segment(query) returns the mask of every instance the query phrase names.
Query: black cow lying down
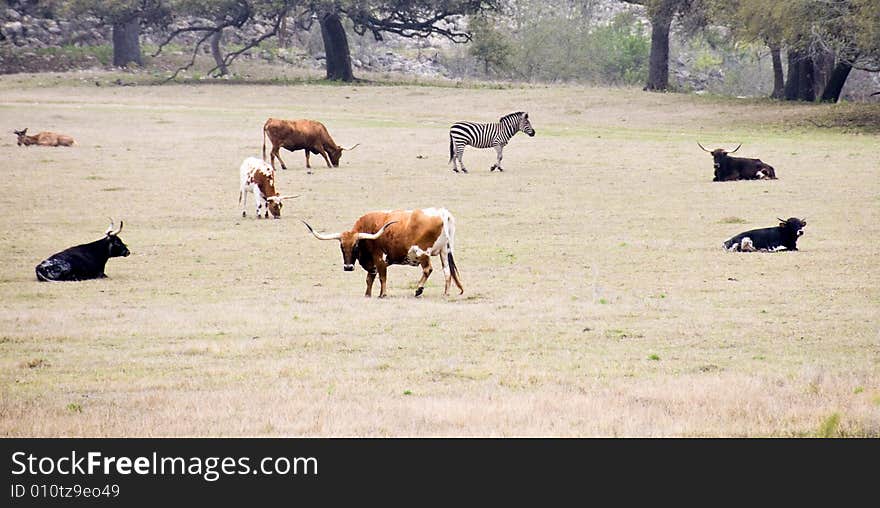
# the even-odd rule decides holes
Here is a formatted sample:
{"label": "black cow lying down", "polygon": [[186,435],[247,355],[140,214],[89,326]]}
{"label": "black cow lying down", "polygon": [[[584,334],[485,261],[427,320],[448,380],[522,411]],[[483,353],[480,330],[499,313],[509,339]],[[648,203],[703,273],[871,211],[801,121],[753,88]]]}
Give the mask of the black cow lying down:
{"label": "black cow lying down", "polygon": [[803,235],[806,224],[805,219],[792,218],[785,220],[779,218],[780,226],[753,230],[736,235],[723,243],[723,247],[728,251],[743,252],[752,252],[757,251],[772,252],[780,250],[797,251],[796,242]]}
{"label": "black cow lying down", "polygon": [[699,147],[713,156],[714,164],[714,176],[713,181],[723,181],[777,179],[774,168],[759,159],[736,157],[731,157],[729,154],[737,151],[743,144],[738,145],[735,149],[729,152],[721,148],[710,151],[705,148],[698,142]]}
{"label": "black cow lying down", "polygon": [[103,238],[93,242],[72,247],[51,256],[35,267],[36,276],[39,281],[76,281],[106,277],[104,270],[109,257],[127,257],[130,253],[127,247],[117,235],[122,229],[124,222],[120,221],[119,228],[114,230],[113,222]]}

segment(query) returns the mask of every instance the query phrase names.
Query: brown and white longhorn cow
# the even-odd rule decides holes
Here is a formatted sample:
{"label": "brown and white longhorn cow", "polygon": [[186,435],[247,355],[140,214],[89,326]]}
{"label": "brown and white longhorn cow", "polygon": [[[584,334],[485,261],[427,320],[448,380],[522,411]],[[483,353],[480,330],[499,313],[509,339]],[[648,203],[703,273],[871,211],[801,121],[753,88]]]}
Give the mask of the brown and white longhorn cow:
{"label": "brown and white longhorn cow", "polygon": [[445,278],[444,296],[448,293],[452,280],[463,294],[463,289],[453,255],[455,224],[453,215],[444,208],[427,208],[423,209],[369,212],[358,219],[350,231],[332,234],[318,234],[309,224],[304,222],[311,233],[320,240],[339,240],[343,258],[343,270],[353,272],[355,260],[367,271],[365,296],[370,297],[375,276],[379,275],[381,287],[379,298],[385,297],[387,266],[397,264],[420,265],[423,273],[415,293],[416,298],[422,295],[426,282],[432,271],[430,256],[439,255]]}
{"label": "brown and white longhorn cow", "polygon": [[274,164],[276,157],[281,164],[283,170],[287,170],[286,166],[279,153],[281,148],[293,151],[303,149],[305,153],[306,167],[311,174],[310,154],[321,154],[329,167],[338,167],[343,150],[353,150],[358,144],[348,148],[344,148],[336,144],[323,124],[319,122],[305,119],[295,120],[286,120],[269,118],[263,126],[263,145],[262,152],[264,161],[266,157],[266,138],[267,134],[272,144],[269,161],[274,169]]}
{"label": "brown and white longhorn cow", "polygon": [[75,140],[70,136],[53,132],[46,131],[40,132],[35,135],[27,135],[27,128],[20,131],[15,130],[13,131],[17,136],[17,146],[23,146],[37,145],[40,146],[63,146],[67,147],[75,144]]}
{"label": "brown and white longhorn cow", "polygon": [[274,219],[280,218],[283,199],[295,198],[299,196],[281,196],[274,187],[275,171],[267,162],[255,157],[249,157],[243,161],[240,170],[240,189],[239,202],[242,207],[242,217],[246,217],[246,202],[248,193],[253,192],[256,203],[256,215],[259,220],[261,216],[261,210],[264,210],[264,217],[268,218],[270,211]]}

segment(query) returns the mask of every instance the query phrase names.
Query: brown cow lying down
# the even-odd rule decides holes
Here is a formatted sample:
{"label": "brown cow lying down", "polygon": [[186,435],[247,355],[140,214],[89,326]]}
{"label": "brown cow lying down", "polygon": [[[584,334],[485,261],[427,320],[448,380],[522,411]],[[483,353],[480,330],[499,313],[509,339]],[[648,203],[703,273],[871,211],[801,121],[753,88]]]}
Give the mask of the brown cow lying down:
{"label": "brown cow lying down", "polygon": [[75,144],[75,140],[69,136],[48,131],[44,131],[32,136],[26,134],[28,129],[26,128],[20,131],[14,131],[18,138],[17,145],[22,146],[36,145],[41,146],[71,146]]}
{"label": "brown cow lying down", "polygon": [[425,284],[432,271],[430,256],[439,256],[445,277],[444,294],[448,294],[450,283],[454,281],[462,294],[463,289],[453,255],[455,224],[453,215],[443,207],[411,210],[379,211],[367,213],[358,219],[351,230],[332,234],[316,233],[308,223],[304,223],[311,233],[320,240],[338,240],[343,254],[343,270],[352,272],[356,261],[367,271],[365,296],[370,297],[374,280],[378,274],[381,286],[379,298],[386,297],[386,278],[388,266],[398,264],[421,266],[423,273],[415,293],[415,297],[421,297]]}
{"label": "brown cow lying down", "polygon": [[303,149],[305,153],[306,167],[311,174],[310,154],[321,154],[329,167],[338,167],[343,150],[353,150],[358,144],[348,148],[344,148],[336,144],[323,124],[319,122],[305,119],[295,120],[285,120],[273,118],[269,118],[263,126],[263,159],[266,160],[266,136],[268,136],[272,144],[269,161],[274,169],[275,157],[281,162],[282,169],[287,169],[285,163],[281,158],[279,152],[282,147],[290,151]]}

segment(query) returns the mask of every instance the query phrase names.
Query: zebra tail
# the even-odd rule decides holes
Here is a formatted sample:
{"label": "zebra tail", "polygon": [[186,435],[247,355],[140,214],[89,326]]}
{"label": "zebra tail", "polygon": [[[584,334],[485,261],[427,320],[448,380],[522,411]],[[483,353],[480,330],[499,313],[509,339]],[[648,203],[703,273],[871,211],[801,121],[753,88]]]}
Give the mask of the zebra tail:
{"label": "zebra tail", "polygon": [[454,154],[454,150],[452,134],[450,131],[449,138],[450,140],[449,145],[450,157],[448,162],[451,163],[453,162]]}

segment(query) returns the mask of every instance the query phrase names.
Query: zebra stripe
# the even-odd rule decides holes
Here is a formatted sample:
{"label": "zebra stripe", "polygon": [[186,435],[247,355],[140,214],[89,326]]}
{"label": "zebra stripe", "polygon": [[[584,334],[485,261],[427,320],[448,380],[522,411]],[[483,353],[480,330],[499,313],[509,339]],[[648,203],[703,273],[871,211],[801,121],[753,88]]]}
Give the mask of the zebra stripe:
{"label": "zebra stripe", "polygon": [[465,121],[455,123],[450,128],[450,158],[449,162],[453,163],[453,170],[458,172],[458,164],[463,172],[467,172],[462,162],[462,157],[465,146],[472,146],[476,148],[486,148],[495,147],[498,154],[497,162],[490,170],[498,169],[503,171],[500,165],[503,148],[516,133],[520,131],[526,132],[530,136],[534,136],[534,131],[525,112],[515,112],[502,117],[498,122],[485,124]]}

